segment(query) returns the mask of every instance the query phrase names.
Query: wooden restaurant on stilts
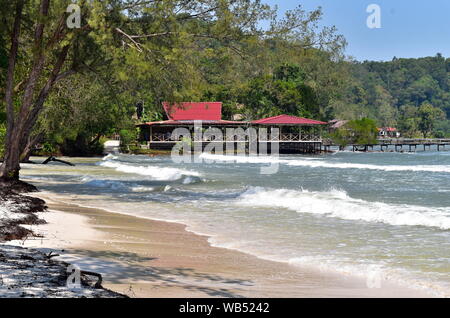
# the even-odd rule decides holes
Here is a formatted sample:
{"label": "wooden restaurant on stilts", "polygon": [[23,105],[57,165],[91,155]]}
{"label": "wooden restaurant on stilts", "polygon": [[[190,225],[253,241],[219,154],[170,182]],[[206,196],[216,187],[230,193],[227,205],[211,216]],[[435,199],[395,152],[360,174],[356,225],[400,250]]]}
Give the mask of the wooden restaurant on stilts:
{"label": "wooden restaurant on stilts", "polygon": [[[215,148],[222,147],[224,152],[228,149],[249,149],[251,142],[268,144],[270,154],[271,146],[276,144],[280,153],[290,154],[305,153],[317,153],[322,151],[322,133],[327,123],[310,119],[287,115],[283,115],[252,121],[228,121],[222,119],[222,102],[203,102],[199,103],[183,103],[174,105],[162,103],[168,120],[144,123],[137,125],[140,129],[140,141],[143,147],[156,150],[170,150],[182,140],[186,141],[186,133],[189,132],[190,138],[189,142],[194,149],[203,151],[209,145],[214,144]],[[249,132],[250,128],[255,133],[241,134],[230,134],[230,131]],[[184,131],[183,138],[173,131]],[[212,131],[216,133],[207,133]]]}

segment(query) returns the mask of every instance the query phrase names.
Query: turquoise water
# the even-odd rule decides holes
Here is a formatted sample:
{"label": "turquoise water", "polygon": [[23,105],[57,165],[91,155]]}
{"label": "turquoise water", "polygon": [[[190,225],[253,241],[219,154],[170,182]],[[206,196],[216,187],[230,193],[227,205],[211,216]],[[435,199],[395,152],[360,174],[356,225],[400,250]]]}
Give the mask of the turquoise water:
{"label": "turquoise water", "polygon": [[[188,225],[188,229],[196,233],[210,235],[210,244],[246,252],[262,258],[284,262],[297,266],[363,277],[380,277],[381,281],[389,281],[427,291],[434,295],[450,296],[450,152],[386,153],[362,153],[341,152],[322,156],[282,156],[278,158],[255,158],[202,155],[201,160],[215,160],[209,163],[173,163],[170,157],[158,157],[110,155],[102,159],[70,159],[78,163],[76,167],[58,165],[46,166],[25,165],[22,171],[25,178],[38,183],[40,189],[71,198],[81,205],[104,208],[113,211],[162,220],[181,222]],[[277,163],[279,171],[271,175],[261,174],[261,168]]]}

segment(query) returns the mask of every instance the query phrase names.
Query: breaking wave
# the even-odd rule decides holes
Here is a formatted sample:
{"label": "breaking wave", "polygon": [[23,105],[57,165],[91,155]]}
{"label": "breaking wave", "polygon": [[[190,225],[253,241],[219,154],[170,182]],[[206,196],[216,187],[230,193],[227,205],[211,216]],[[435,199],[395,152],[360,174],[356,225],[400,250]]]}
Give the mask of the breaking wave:
{"label": "breaking wave", "polygon": [[412,166],[394,165],[377,165],[369,164],[347,163],[332,163],[323,161],[317,162],[318,161],[300,160],[291,160],[287,162],[287,165],[292,166],[303,166],[315,168],[320,167],[320,168],[347,169],[361,169],[370,170],[393,171],[403,171],[426,172],[439,172],[450,173],[450,166],[446,165],[416,165]]}
{"label": "breaking wave", "polygon": [[200,174],[194,171],[183,170],[181,169],[164,167],[152,166],[136,166],[128,165],[117,162],[107,161],[102,161],[99,165],[104,167],[113,168],[117,171],[126,173],[135,174],[151,177],[151,179],[159,181],[173,181],[181,179],[187,176],[200,177]]}
{"label": "breaking wave", "polygon": [[450,229],[450,208],[432,208],[420,206],[395,204],[390,204],[379,202],[369,202],[365,200],[350,198],[345,191],[334,190],[326,192],[311,192],[304,190],[300,191],[283,189],[277,189],[273,190],[261,188],[251,188],[242,194],[238,199],[237,204],[241,205],[257,207],[270,207],[283,208],[295,211],[299,213],[305,213],[321,215],[348,220],[357,220],[371,222],[383,223],[398,226],[418,226],[433,227],[448,230]]}
{"label": "breaking wave", "polygon": [[302,267],[309,267],[314,269],[318,269],[322,272],[334,272],[346,276],[358,277],[366,279],[367,288],[379,288],[387,283],[391,282],[400,286],[421,290],[436,297],[450,297],[450,293],[449,286],[444,283],[431,279],[419,279],[411,272],[398,268],[394,268],[381,263],[380,264],[372,263],[367,264],[363,263],[359,264],[355,264],[352,260],[344,258],[338,258],[327,256],[302,256],[290,258],[287,262],[291,265]]}
{"label": "breaking wave", "polygon": [[[275,163],[286,164],[293,160],[280,159],[280,157],[278,156],[266,155],[268,156],[245,156],[223,155],[217,155],[213,154],[203,153],[199,157],[207,161],[222,162],[244,163],[257,164],[271,164]],[[306,161],[321,160],[321,158],[310,157],[303,159]]]}
{"label": "breaking wave", "polygon": [[275,156],[245,156],[221,155],[205,154],[207,153],[200,155],[200,158],[208,161],[221,162],[246,163],[255,164],[282,164],[290,166],[301,166],[313,168],[349,169],[355,169],[389,171],[402,171],[425,172],[439,172],[450,173],[450,165],[378,165],[370,164],[350,163],[328,162],[321,158],[309,157],[305,157],[301,159],[285,159]]}

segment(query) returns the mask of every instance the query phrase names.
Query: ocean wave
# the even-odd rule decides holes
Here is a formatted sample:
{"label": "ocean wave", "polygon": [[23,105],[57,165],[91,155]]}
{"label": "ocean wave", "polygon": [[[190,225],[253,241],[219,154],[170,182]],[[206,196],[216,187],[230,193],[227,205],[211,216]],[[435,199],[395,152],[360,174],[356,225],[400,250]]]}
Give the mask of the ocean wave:
{"label": "ocean wave", "polygon": [[324,161],[320,162],[304,160],[290,160],[286,165],[293,166],[302,166],[316,168],[351,169],[375,170],[388,171],[402,171],[425,172],[439,172],[450,173],[450,166],[446,165],[415,165],[411,166],[405,165],[377,165],[369,164],[347,163],[332,163]]}
{"label": "ocean wave", "polygon": [[107,155],[103,158],[102,159],[103,161],[114,160],[118,159],[118,156],[116,156],[112,154],[109,154]]}
{"label": "ocean wave", "polygon": [[418,226],[433,227],[448,230],[450,229],[450,208],[434,208],[419,206],[395,204],[390,204],[379,202],[371,202],[359,199],[355,199],[348,196],[346,192],[337,190],[325,192],[311,192],[304,190],[300,191],[283,189],[277,189],[251,188],[242,194],[238,199],[237,204],[247,206],[283,208],[295,211],[299,213],[305,213],[321,215],[348,220],[357,220],[361,221],[383,223],[398,226]]}
{"label": "ocean wave", "polygon": [[201,177],[198,172],[185,170],[175,168],[152,166],[135,166],[123,164],[118,162],[108,161],[102,161],[99,165],[104,167],[113,168],[117,171],[126,173],[142,175],[150,177],[154,180],[161,181],[173,181],[181,179],[187,176]]}
{"label": "ocean wave", "polygon": [[105,188],[113,190],[119,190],[123,191],[124,190],[128,190],[128,186],[122,182],[118,181],[110,180],[105,180],[96,179],[92,180],[86,180],[84,184],[86,186],[100,188]]}
{"label": "ocean wave", "polygon": [[330,162],[323,159],[325,158],[306,157],[302,157],[302,159],[282,159],[276,156],[234,156],[203,154],[199,158],[211,161],[220,162],[246,163],[255,164],[281,164],[291,166],[300,166],[314,168],[346,169],[378,170],[383,171],[394,171],[433,172],[450,173],[450,165],[381,165],[338,162]]}
{"label": "ocean wave", "polygon": [[[247,164],[288,164],[294,160],[282,159],[278,156],[273,155],[261,156],[263,155],[257,156],[248,156],[226,155],[220,155],[204,153],[198,157],[208,162],[212,162],[227,163],[227,162]],[[305,157],[301,160],[308,161],[312,161],[323,160],[323,158],[309,157]]]}
{"label": "ocean wave", "polygon": [[415,273],[399,268],[395,268],[382,263],[362,263],[358,264],[350,259],[327,256],[302,256],[291,258],[287,261],[290,265],[315,269],[325,273],[329,273],[334,272],[346,276],[357,277],[365,279],[368,288],[380,288],[384,285],[391,283],[395,284],[399,286],[421,290],[436,297],[450,297],[450,290],[448,284],[428,278],[417,278],[422,276],[421,273]]}
{"label": "ocean wave", "polygon": [[188,176],[183,179],[182,184],[185,185],[200,183],[204,181],[200,178],[196,176]]}

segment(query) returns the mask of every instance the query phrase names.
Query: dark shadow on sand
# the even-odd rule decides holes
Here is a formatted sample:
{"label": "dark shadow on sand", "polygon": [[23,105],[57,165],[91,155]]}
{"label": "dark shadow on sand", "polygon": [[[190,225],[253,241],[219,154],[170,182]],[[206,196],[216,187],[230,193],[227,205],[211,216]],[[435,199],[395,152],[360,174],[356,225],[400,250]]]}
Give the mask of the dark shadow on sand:
{"label": "dark shadow on sand", "polygon": [[[82,260],[81,267],[86,266],[91,270],[101,273],[104,277],[104,281],[114,284],[124,284],[141,281],[153,283],[158,283],[158,288],[176,287],[195,292],[200,292],[212,297],[242,298],[243,296],[232,290],[238,290],[243,287],[254,286],[253,282],[248,280],[234,279],[223,277],[219,275],[209,274],[199,272],[194,269],[178,267],[174,268],[165,268],[142,264],[139,263],[146,262],[150,263],[158,259],[153,257],[143,257],[135,253],[126,252],[100,251],[93,251],[74,249],[66,249],[64,253],[80,255],[87,258]],[[213,287],[218,285],[224,285],[227,287]]]}

